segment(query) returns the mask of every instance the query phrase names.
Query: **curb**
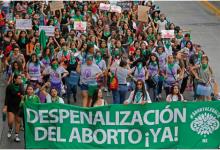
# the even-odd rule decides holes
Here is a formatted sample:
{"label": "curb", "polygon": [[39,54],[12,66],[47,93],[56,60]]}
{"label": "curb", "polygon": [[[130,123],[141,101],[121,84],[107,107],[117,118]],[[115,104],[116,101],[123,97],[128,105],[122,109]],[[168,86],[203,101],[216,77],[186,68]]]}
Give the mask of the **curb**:
{"label": "curb", "polygon": [[220,9],[218,8],[210,2],[208,1],[202,1],[201,4],[205,6],[203,7],[205,7],[211,12],[217,16],[219,16],[220,18]]}

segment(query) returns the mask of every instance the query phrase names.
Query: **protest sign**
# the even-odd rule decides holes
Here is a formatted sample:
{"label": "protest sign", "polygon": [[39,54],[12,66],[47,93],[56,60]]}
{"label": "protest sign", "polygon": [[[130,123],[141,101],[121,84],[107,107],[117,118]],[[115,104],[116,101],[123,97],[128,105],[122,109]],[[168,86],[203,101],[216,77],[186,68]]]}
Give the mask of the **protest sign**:
{"label": "protest sign", "polygon": [[110,9],[110,4],[100,3],[99,9],[102,10],[109,11]]}
{"label": "protest sign", "polygon": [[198,148],[199,149],[203,148],[215,149],[219,147],[220,143],[219,139],[220,135],[220,102],[218,101],[208,102],[174,102],[168,103],[164,102],[141,105],[136,104],[126,105],[110,105],[101,107],[89,108],[84,108],[76,106],[56,103],[44,104],[35,104],[28,101],[25,105],[24,111],[25,117],[25,132],[26,148],[31,148],[38,149],[42,148],[47,149],[55,149],[59,148],[64,149],[113,149],[117,148],[124,149],[157,149],[161,148],[166,149]]}
{"label": "protest sign", "polygon": [[131,8],[131,2],[129,1],[125,1],[127,2],[117,2],[117,5],[121,7],[123,11],[127,10],[128,12]]}
{"label": "protest sign", "polygon": [[112,5],[111,4],[110,11],[111,12],[121,13],[122,12],[122,8],[120,6]]}
{"label": "protest sign", "polygon": [[74,30],[81,30],[85,31],[87,26],[87,22],[80,21],[76,21],[75,23],[74,21]]}
{"label": "protest sign", "polygon": [[32,20],[30,19],[16,19],[16,29],[20,29],[23,30],[28,29],[32,29]]}
{"label": "protest sign", "polygon": [[162,38],[175,38],[174,30],[161,30]]}
{"label": "protest sign", "polygon": [[39,26],[39,32],[40,34],[41,30],[44,30],[46,34],[46,36],[54,36],[55,27],[53,26]]}
{"label": "protest sign", "polygon": [[64,8],[64,6],[63,1],[52,1],[50,4],[50,10],[53,11],[60,10]]}
{"label": "protest sign", "polygon": [[150,8],[147,6],[138,5],[138,21],[144,22],[148,22],[148,12]]}

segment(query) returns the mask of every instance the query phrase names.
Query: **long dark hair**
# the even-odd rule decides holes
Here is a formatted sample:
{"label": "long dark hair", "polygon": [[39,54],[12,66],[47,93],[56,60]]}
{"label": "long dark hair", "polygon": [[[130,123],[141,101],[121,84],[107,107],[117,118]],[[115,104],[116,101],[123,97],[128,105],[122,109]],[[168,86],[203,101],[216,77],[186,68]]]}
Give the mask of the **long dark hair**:
{"label": "long dark hair", "polygon": [[15,69],[14,65],[17,64],[18,65],[18,69],[19,71],[23,71],[22,64],[20,62],[16,61],[14,61],[12,65],[12,72],[16,71],[15,70]]}
{"label": "long dark hair", "polygon": [[171,88],[171,92],[170,93],[172,96],[173,98],[174,92],[174,88],[177,87],[178,87],[179,93],[178,91],[177,97],[178,95],[178,100],[182,100],[181,99],[180,89],[179,86],[175,84],[175,86],[174,84]]}
{"label": "long dark hair", "polygon": [[143,101],[144,99],[147,95],[144,82],[140,79],[138,79],[135,84],[136,84],[133,97],[132,101],[134,101],[135,96],[139,89],[138,90],[137,85],[140,81],[142,85],[142,87],[141,91],[143,95],[142,96]]}
{"label": "long dark hair", "polygon": [[157,65],[158,67],[158,71],[160,69],[159,64],[159,60],[156,54],[154,53],[152,53],[149,58],[149,61],[148,66],[151,65],[149,64],[153,62],[151,58],[151,56],[157,57],[156,58]]}
{"label": "long dark hair", "polygon": [[91,107],[95,107],[94,106],[98,99],[98,94],[99,90],[102,90],[100,89],[96,89],[92,97]]}

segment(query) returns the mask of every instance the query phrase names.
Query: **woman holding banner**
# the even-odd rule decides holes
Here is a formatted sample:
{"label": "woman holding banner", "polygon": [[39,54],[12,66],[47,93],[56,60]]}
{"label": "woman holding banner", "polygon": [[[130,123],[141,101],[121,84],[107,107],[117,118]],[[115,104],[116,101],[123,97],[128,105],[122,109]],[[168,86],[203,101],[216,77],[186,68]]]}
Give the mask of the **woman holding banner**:
{"label": "woman holding banner", "polygon": [[140,104],[151,103],[151,100],[148,92],[145,88],[144,83],[141,79],[138,79],[136,83],[136,85],[135,90],[131,92],[129,98],[123,103],[126,104]]}

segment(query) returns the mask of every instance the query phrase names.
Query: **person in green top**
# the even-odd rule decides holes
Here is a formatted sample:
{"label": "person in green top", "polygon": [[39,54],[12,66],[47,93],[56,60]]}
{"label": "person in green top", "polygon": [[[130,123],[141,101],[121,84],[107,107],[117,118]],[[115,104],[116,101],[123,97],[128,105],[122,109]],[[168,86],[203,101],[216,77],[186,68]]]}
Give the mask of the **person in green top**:
{"label": "person in green top", "polygon": [[28,85],[26,89],[26,95],[24,95],[21,101],[19,106],[22,108],[25,104],[25,103],[29,102],[34,103],[40,103],[40,100],[38,96],[36,95],[35,95],[33,86],[32,85]]}

